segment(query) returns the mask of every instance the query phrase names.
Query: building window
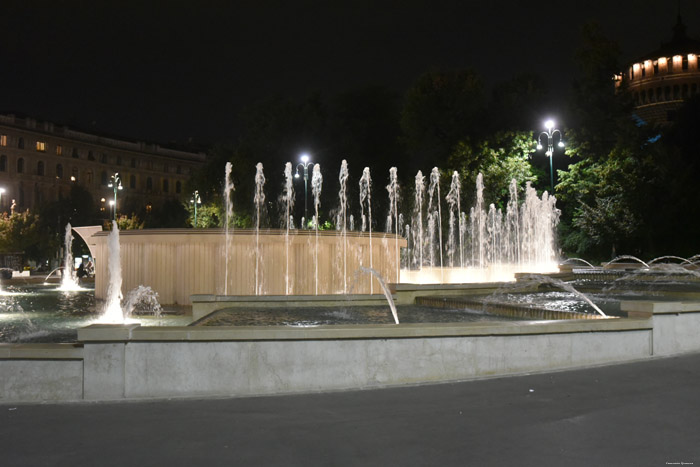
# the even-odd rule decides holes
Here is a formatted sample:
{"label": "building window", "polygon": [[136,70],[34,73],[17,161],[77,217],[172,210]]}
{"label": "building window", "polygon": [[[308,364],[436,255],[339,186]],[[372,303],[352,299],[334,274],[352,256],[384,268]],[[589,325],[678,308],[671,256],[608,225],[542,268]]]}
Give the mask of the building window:
{"label": "building window", "polygon": [[665,86],[664,89],[664,99],[668,101],[669,100],[671,100],[671,87],[669,86]]}
{"label": "building window", "polygon": [[78,159],[79,157],[78,149],[77,148],[73,148],[72,153],[72,158],[74,158]]}
{"label": "building window", "polygon": [[19,158],[17,161],[17,173],[23,173],[24,171],[24,160],[23,158]]}
{"label": "building window", "polygon": [[37,175],[42,176],[46,175],[45,174],[45,169],[44,162],[42,161],[38,161],[37,166]]}
{"label": "building window", "polygon": [[697,92],[697,83],[693,83],[691,86],[691,95],[695,95]]}
{"label": "building window", "polygon": [[116,165],[121,166],[122,164],[122,158],[119,154],[116,159]]}
{"label": "building window", "polygon": [[148,177],[146,181],[146,190],[150,192],[151,191],[153,186],[152,179],[151,177]]}
{"label": "building window", "polygon": [[5,155],[1,155],[0,158],[0,170],[1,172],[5,172],[7,169],[7,156]]}
{"label": "building window", "polygon": [[688,84],[683,84],[682,89],[682,96],[683,98],[687,98],[688,96]]}
{"label": "building window", "polygon": [[177,174],[181,174],[182,173],[182,169],[180,165],[177,165],[176,168],[176,172]]}
{"label": "building window", "polygon": [[659,72],[659,65],[658,61],[655,61],[653,64],[653,71],[656,76]]}
{"label": "building window", "polygon": [[60,179],[63,178],[63,169],[62,164],[57,164],[56,167],[56,178]]}
{"label": "building window", "polygon": [[0,146],[7,146],[7,135],[3,135],[5,134],[1,135],[0,136]]}
{"label": "building window", "polygon": [[90,150],[88,151],[87,160],[92,161],[96,160],[95,159],[94,156],[93,151]]}
{"label": "building window", "polygon": [[88,170],[85,174],[85,183],[89,186],[91,186],[93,182],[93,172],[90,170]]}
{"label": "building window", "polygon": [[102,153],[100,157],[100,162],[104,164],[106,164],[108,163],[108,159],[106,154]]}
{"label": "building window", "polygon": [[56,155],[62,155],[62,147],[61,145],[57,145],[56,148]]}
{"label": "building window", "polygon": [[46,150],[46,143],[42,141],[37,141],[36,144],[36,150],[40,152],[45,152]]}
{"label": "building window", "polygon": [[23,137],[19,137],[18,140],[18,148],[20,149],[24,149],[24,141]]}
{"label": "building window", "polygon": [[162,188],[164,193],[168,193],[169,189],[169,181],[166,179],[164,179],[162,183]]}
{"label": "building window", "polygon": [[108,178],[107,173],[106,171],[102,171],[101,174],[101,185],[106,186],[108,185]]}
{"label": "building window", "polygon": [[674,85],[673,88],[673,96],[675,100],[680,99],[680,86],[678,85]]}
{"label": "building window", "polygon": [[129,184],[130,188],[135,189],[136,187],[136,179],[135,175],[130,175],[129,182]]}
{"label": "building window", "polygon": [[175,190],[178,195],[179,193],[180,195],[182,186],[180,181],[176,181]]}
{"label": "building window", "polygon": [[131,168],[135,168],[137,167],[137,163],[136,158],[131,158],[130,164]]}
{"label": "building window", "polygon": [[79,171],[77,167],[74,167],[72,171],[71,181],[76,182],[79,180]]}

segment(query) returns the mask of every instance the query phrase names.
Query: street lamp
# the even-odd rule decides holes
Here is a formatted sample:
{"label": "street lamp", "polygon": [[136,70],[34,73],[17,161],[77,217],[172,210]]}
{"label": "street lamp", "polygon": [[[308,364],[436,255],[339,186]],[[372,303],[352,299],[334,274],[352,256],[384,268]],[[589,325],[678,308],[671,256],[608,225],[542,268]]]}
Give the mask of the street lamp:
{"label": "street lamp", "polygon": [[116,215],[117,195],[117,191],[123,189],[121,179],[118,173],[114,173],[110,178],[110,182],[108,184],[108,188],[113,188],[114,194],[114,199],[113,203],[110,200],[110,204],[113,204],[114,207],[114,219],[116,222]]}
{"label": "street lamp", "polygon": [[546,156],[549,157],[550,167],[550,176],[551,194],[554,194],[553,159],[553,149],[554,151],[553,141],[555,134],[559,135],[559,140],[557,145],[564,148],[563,135],[560,130],[554,128],[555,122],[550,119],[545,122],[546,131],[541,132],[538,138],[537,150],[540,150],[544,147],[541,143],[541,138],[546,135],[548,147],[546,152]]}
{"label": "street lamp", "polygon": [[294,177],[299,179],[299,168],[302,167],[304,175],[304,217],[305,221],[308,221],[307,208],[308,178],[308,172],[309,166],[313,166],[315,163],[310,162],[308,154],[305,153],[301,155],[301,162],[297,165],[296,170]]}
{"label": "street lamp", "polygon": [[190,201],[191,205],[192,203],[194,207],[194,228],[196,228],[197,224],[197,208],[198,204],[201,204],[201,199],[197,189],[195,190],[192,195],[192,199]]}

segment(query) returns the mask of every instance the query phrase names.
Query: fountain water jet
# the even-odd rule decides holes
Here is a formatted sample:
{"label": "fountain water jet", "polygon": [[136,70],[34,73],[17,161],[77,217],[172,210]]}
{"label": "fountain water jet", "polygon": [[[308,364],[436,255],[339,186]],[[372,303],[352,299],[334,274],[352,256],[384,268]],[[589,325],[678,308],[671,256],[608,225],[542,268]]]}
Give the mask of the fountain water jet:
{"label": "fountain water jet", "polygon": [[72,291],[79,290],[80,287],[73,268],[72,242],[73,240],[71,224],[67,222],[64,240],[65,255],[64,258],[64,267],[63,267],[61,284],[59,289],[63,291]]}
{"label": "fountain water jet", "polygon": [[315,294],[318,295],[318,286],[319,282],[318,273],[318,254],[319,244],[318,240],[319,222],[319,216],[320,198],[322,190],[322,186],[323,178],[320,171],[320,164],[316,163],[313,168],[312,179],[312,193],[314,200],[314,210],[315,212],[313,225],[315,229],[315,247],[314,251],[315,281]]}
{"label": "fountain water jet", "polygon": [[284,203],[285,209],[286,230],[285,235],[286,261],[285,286],[286,293],[287,295],[291,294],[289,267],[289,236],[290,228],[293,228],[293,218],[291,214],[293,209],[294,201],[292,166],[291,162],[286,162],[284,172],[285,182],[282,197],[282,202]]}
{"label": "fountain water jet", "polygon": [[399,234],[398,203],[399,191],[397,173],[397,168],[393,166],[390,170],[389,183],[386,187],[389,195],[389,203],[390,205],[388,217],[387,216],[386,232],[391,234],[392,228],[392,223],[395,217],[395,235],[396,233],[395,246],[396,272],[396,283],[400,283],[400,261],[398,239]]}
{"label": "fountain water jet", "polygon": [[109,234],[108,239],[108,249],[109,253],[108,266],[109,278],[106,303],[105,309],[100,321],[108,323],[123,323],[125,318],[121,305],[122,295],[121,286],[122,288],[122,277],[120,251],[119,230],[116,221],[112,221],[112,230]]}
{"label": "fountain water jet", "polygon": [[224,285],[224,295],[227,295],[228,287],[229,256],[230,236],[230,223],[233,217],[233,206],[231,200],[231,195],[235,188],[233,183],[231,180],[232,164],[228,161],[225,166],[224,193],[225,219],[224,225],[225,237],[225,262]]}
{"label": "fountain water jet", "polygon": [[413,233],[413,243],[414,265],[420,268],[423,266],[423,254],[424,240],[422,211],[423,207],[423,201],[425,193],[425,178],[419,169],[415,177],[415,190],[414,207],[413,220],[414,224],[412,229]]}
{"label": "fountain water jet", "polygon": [[347,182],[349,174],[348,173],[347,161],[344,158],[341,163],[341,167],[339,175],[339,183],[340,187],[338,195],[339,197],[339,209],[336,227],[341,233],[342,248],[343,280],[343,293],[347,293]]}
{"label": "fountain water jet", "polygon": [[264,207],[265,198],[264,189],[265,180],[262,163],[257,163],[256,167],[255,184],[256,185],[254,198],[255,210],[255,239],[256,243],[255,252],[255,295],[262,295],[262,285],[263,283],[260,270],[261,258],[261,253],[259,239],[261,216],[261,211]]}
{"label": "fountain water jet", "polygon": [[377,279],[388,302],[395,322],[395,324],[399,324],[399,320],[396,307],[390,292],[385,282],[379,273],[374,269],[361,266],[359,270],[365,273],[369,273]]}
{"label": "fountain water jet", "polygon": [[[370,169],[369,167],[365,167],[361,178],[359,182],[360,194],[360,202],[362,226],[361,230],[364,232],[367,227],[369,236],[369,268],[373,269],[372,246],[372,221],[371,198],[371,182]],[[373,281],[370,275],[370,294],[373,294]],[[367,218],[364,213],[364,206],[366,202],[367,208]]]}

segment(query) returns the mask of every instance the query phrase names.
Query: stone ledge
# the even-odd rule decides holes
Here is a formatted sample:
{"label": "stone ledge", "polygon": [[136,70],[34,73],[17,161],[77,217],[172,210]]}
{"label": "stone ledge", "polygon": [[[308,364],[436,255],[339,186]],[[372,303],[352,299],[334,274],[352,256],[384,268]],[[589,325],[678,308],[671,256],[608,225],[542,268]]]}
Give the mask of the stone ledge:
{"label": "stone ledge", "polygon": [[37,344],[25,343],[27,344],[0,344],[0,359],[24,359],[47,360],[78,360],[83,359],[83,346],[79,344]]}
{"label": "stone ledge", "polygon": [[590,321],[574,320],[464,323],[464,324],[445,323],[427,324],[422,323],[393,325],[328,325],[309,327],[263,326],[171,327],[143,327],[136,325],[126,325],[122,330],[114,324],[112,328],[97,328],[90,326],[79,330],[78,339],[85,342],[106,341],[144,342],[171,341],[240,341],[379,339],[426,338],[480,336],[551,334],[591,332],[608,332],[642,330],[652,330],[651,319],[625,319],[613,318]]}
{"label": "stone ledge", "polygon": [[668,314],[685,313],[700,312],[700,302],[685,302],[677,301],[669,302],[645,300],[639,300],[635,301],[620,301],[620,310],[633,313],[645,313],[650,315],[657,314]]}

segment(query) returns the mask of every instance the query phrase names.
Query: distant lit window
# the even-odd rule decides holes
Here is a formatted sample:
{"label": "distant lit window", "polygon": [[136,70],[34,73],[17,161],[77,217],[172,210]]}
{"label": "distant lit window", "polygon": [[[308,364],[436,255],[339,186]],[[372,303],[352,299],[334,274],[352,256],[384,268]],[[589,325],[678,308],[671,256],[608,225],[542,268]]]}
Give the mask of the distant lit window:
{"label": "distant lit window", "polygon": [[46,143],[42,141],[37,141],[36,144],[36,150],[40,152],[45,152],[46,150]]}
{"label": "distant lit window", "polygon": [[24,171],[24,160],[23,158],[19,158],[17,161],[17,173],[23,173]]}
{"label": "distant lit window", "polygon": [[146,204],[146,210],[149,214],[152,210],[152,205],[150,202]]}
{"label": "distant lit window", "polygon": [[62,147],[61,145],[57,145],[56,148],[56,155],[62,155]]}
{"label": "distant lit window", "polygon": [[5,134],[1,135],[0,136],[0,146],[7,146],[7,135],[3,135]]}
{"label": "distant lit window", "polygon": [[43,161],[38,161],[37,164],[37,175],[42,176],[44,176],[45,172],[45,168],[44,163]]}

